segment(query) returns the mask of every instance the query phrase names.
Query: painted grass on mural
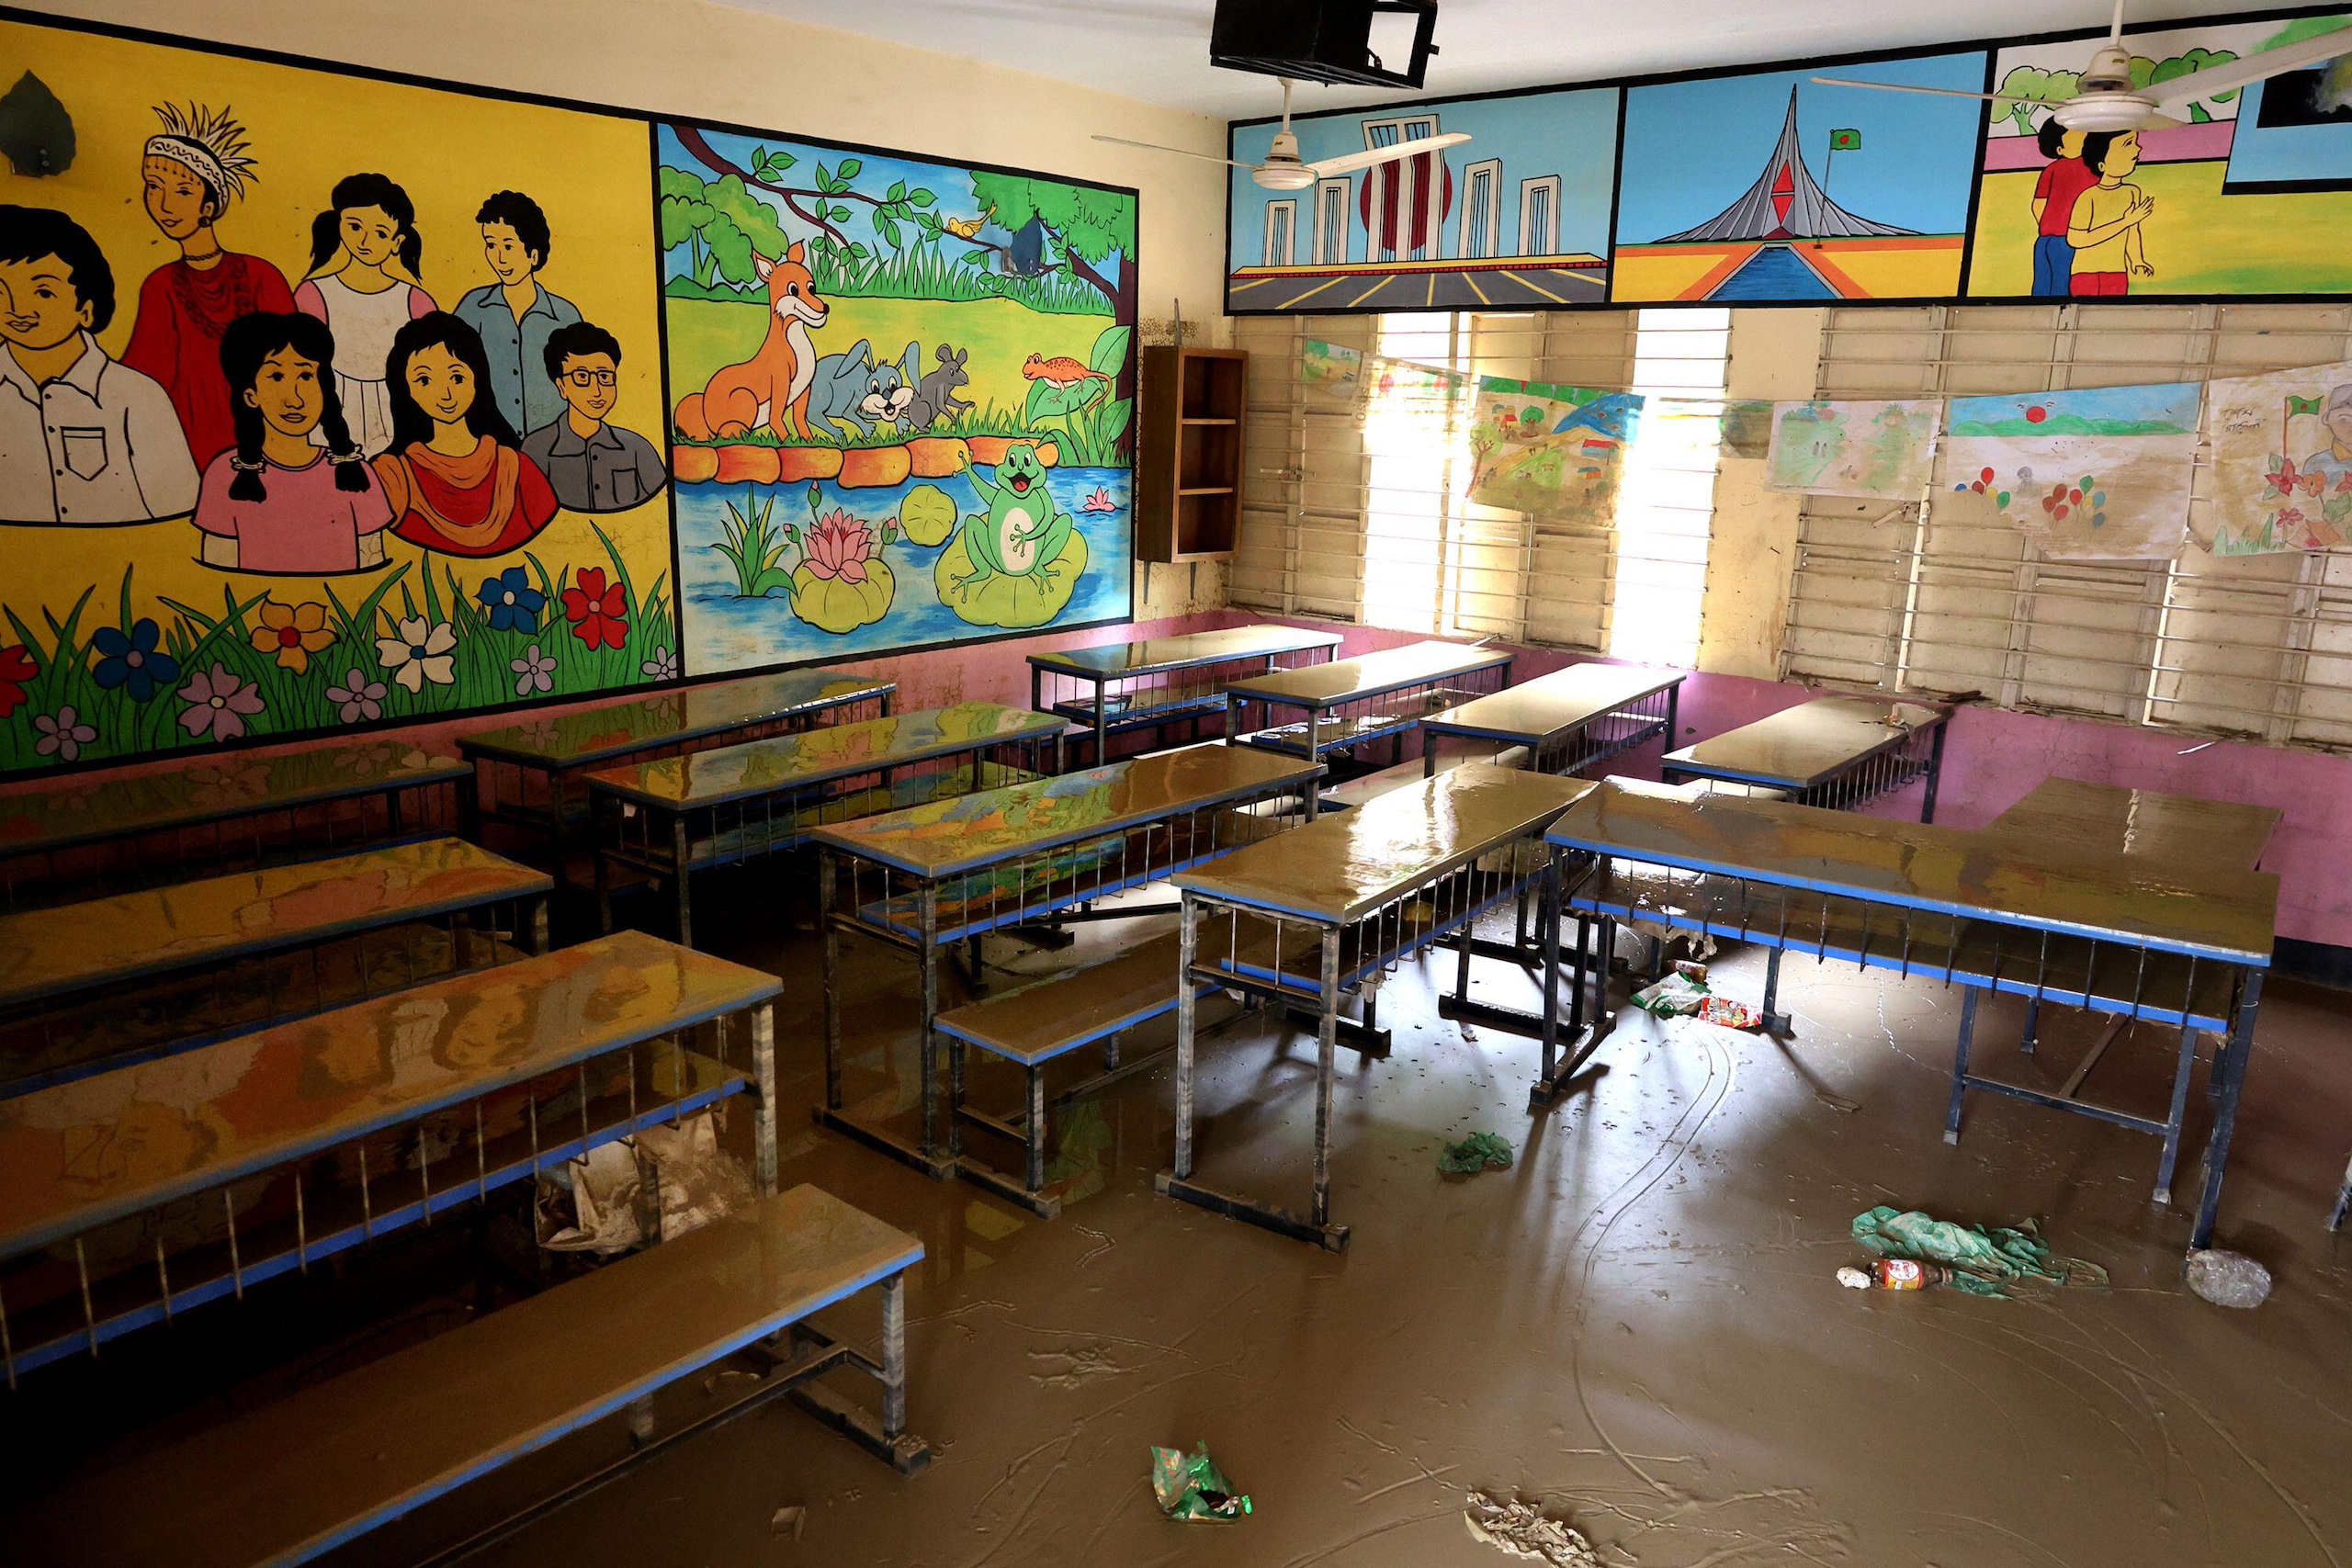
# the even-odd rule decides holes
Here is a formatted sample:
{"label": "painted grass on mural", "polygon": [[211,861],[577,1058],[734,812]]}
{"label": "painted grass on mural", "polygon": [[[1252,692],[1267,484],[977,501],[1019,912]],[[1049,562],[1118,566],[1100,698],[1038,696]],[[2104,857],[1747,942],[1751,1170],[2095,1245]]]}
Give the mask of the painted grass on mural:
{"label": "painted grass on mural", "polygon": [[[1003,276],[949,262],[929,246],[843,266],[826,250],[811,257],[811,270],[818,293],[828,298],[918,299],[931,301],[967,301],[1002,299],[1045,314],[1113,316],[1115,306],[1097,289],[1058,272],[1040,276]],[[703,283],[684,276],[672,278],[663,288],[670,297],[728,302],[760,302],[755,293],[721,281]]]}
{"label": "painted grass on mural", "polygon": [[218,614],[166,598],[167,622],[134,615],[132,569],[125,569],[113,625],[90,625],[94,585],[62,617],[42,607],[49,636],[41,637],[12,606],[5,611],[16,648],[0,647],[0,772],[198,747],[250,737],[288,737],[386,720],[427,718],[535,699],[581,695],[678,676],[678,635],[666,571],[642,596],[610,538],[598,527],[606,564],[548,570],[537,558],[469,581],[444,562],[437,581],[429,560],[413,585],[407,562],[350,606],[326,583],[323,602],[278,602],[267,592],[242,599],[227,586]]}

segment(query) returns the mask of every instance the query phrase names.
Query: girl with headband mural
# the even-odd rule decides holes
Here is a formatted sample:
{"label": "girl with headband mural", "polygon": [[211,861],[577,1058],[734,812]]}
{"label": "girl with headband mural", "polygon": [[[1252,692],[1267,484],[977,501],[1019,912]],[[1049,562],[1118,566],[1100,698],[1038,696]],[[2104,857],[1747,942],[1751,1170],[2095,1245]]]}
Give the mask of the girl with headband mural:
{"label": "girl with headband mural", "polygon": [[244,129],[224,110],[166,104],[153,110],[163,129],[146,141],[141,168],[144,209],[156,228],[180,249],[180,257],[152,271],[140,288],[135,323],[120,362],[160,383],[173,402],[196,466],[201,469],[234,441],[231,390],[221,373],[220,346],[228,325],[251,311],[292,311],[293,295],[277,266],[261,257],[225,250],[214,225],[255,176]]}
{"label": "girl with headband mural", "polygon": [[345,176],[333,187],[329,209],[313,219],[310,273],[294,296],[294,307],[328,323],[339,351],[338,390],[345,412],[362,450],[373,457],[392,441],[391,402],[383,370],[396,333],[407,323],[437,310],[434,299],[413,280],[421,278],[421,239],[415,228],[413,203],[401,186],[380,174],[364,173]]}

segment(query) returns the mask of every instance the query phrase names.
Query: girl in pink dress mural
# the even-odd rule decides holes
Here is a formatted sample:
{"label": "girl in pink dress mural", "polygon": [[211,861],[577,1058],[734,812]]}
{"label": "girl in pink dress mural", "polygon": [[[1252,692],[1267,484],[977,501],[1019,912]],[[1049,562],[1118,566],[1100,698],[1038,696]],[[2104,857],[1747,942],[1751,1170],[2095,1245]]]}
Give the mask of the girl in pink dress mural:
{"label": "girl in pink dress mural", "polygon": [[293,297],[296,308],[328,323],[339,352],[338,391],[346,420],[363,452],[371,457],[388,448],[393,437],[391,406],[383,369],[400,328],[436,310],[434,299],[413,280],[421,278],[421,239],[414,226],[414,207],[404,189],[380,174],[364,173],[345,176],[333,187],[329,209],[313,219],[311,271]]}
{"label": "girl in pink dress mural", "polygon": [[135,324],[120,362],[161,384],[175,406],[194,462],[200,469],[234,441],[231,391],[220,372],[220,344],[230,323],[250,311],[291,311],[293,296],[278,268],[262,257],[225,251],[215,231],[216,222],[255,177],[244,129],[225,111],[165,104],[154,110],[163,130],[145,142],[141,172],[144,209],[158,230],[179,247],[181,257],[152,271],[140,289]]}
{"label": "girl in pink dress mural", "polygon": [[393,522],[392,505],[346,424],[336,386],[334,341],[327,326],[307,313],[250,313],[229,325],[219,353],[225,385],[231,388],[235,431],[234,446],[213,459],[205,471],[193,521],[202,536],[201,558],[211,566],[245,572],[309,575],[355,571],[385,564],[384,532]]}

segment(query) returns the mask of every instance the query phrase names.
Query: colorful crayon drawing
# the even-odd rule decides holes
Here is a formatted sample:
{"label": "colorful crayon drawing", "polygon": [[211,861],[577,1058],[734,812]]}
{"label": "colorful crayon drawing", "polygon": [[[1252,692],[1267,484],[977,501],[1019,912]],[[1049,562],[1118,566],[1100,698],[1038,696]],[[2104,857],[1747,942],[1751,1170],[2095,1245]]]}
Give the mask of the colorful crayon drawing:
{"label": "colorful crayon drawing", "polygon": [[1122,618],[1129,613],[1136,197],[1123,191],[664,122],[656,143],[687,671],[699,674]]}
{"label": "colorful crayon drawing", "polygon": [[2191,525],[2199,543],[2215,555],[2242,555],[2331,548],[2352,540],[2352,362],[2214,381],[2207,387],[2206,435],[2212,466],[2211,496]]}
{"label": "colorful crayon drawing", "polygon": [[[1978,105],[1961,98],[1820,85],[1810,70],[1753,73],[1636,87],[1627,91],[1611,300],[1819,301],[1943,296],[1958,288],[1980,114]],[[1837,67],[1840,77],[1971,93],[1983,90],[1985,55],[1970,51]]]}
{"label": "colorful crayon drawing", "polygon": [[[1295,117],[1301,158],[1312,161],[1446,133],[1467,132],[1470,142],[1323,179],[1302,191],[1266,190],[1241,169],[1230,171],[1227,305],[1232,313],[1529,308],[1601,304],[1607,298],[1609,227],[1621,92],[1611,86]],[[1276,124],[1255,122],[1233,127],[1230,157],[1253,164],[1268,155]]]}
{"label": "colorful crayon drawing", "polygon": [[1635,435],[1645,400],[1641,395],[1545,386],[1490,378],[1481,381],[1470,439],[1476,461],[1467,496],[1473,502],[1602,527],[1613,526],[1627,453]]}
{"label": "colorful crayon drawing", "polygon": [[[2352,70],[2341,60],[2188,104],[2165,106],[2181,126],[2086,136],[2058,125],[2046,107],[2021,101],[1995,104],[1983,150],[1968,290],[1974,297],[2093,298],[2341,292],[2352,288],[2352,253],[2335,241],[2352,220]],[[2135,84],[2156,84],[2346,26],[2352,18],[2340,15],[2126,32]],[[2098,39],[2083,38],[1999,50],[1993,64],[1996,90],[2063,98],[2074,93]]]}
{"label": "colorful crayon drawing", "polygon": [[1871,401],[1815,401],[1777,405],[1765,482],[1775,490],[1894,501],[1917,501],[1928,481],[1940,406],[1935,400]]}
{"label": "colorful crayon drawing", "polygon": [[1955,399],[1949,405],[1940,468],[1949,490],[1983,498],[2049,558],[2074,559],[2162,559],[2177,554],[2185,534],[2198,437],[2200,384],[2173,384]]}

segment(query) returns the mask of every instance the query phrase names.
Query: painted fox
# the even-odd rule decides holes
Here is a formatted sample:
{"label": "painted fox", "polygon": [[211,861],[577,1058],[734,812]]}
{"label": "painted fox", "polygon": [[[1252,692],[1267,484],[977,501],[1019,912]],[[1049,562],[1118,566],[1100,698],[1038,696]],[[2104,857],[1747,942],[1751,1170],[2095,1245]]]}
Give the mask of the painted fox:
{"label": "painted fox", "polygon": [[796,243],[776,261],[752,253],[757,276],[765,286],[771,313],[764,340],[751,359],[716,371],[702,394],[688,393],[678,403],[673,422],[681,435],[696,440],[733,438],[763,424],[783,439],[811,439],[806,411],[818,360],[808,333],[826,324],[831,308],[816,295],[802,243]]}

